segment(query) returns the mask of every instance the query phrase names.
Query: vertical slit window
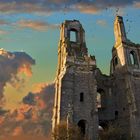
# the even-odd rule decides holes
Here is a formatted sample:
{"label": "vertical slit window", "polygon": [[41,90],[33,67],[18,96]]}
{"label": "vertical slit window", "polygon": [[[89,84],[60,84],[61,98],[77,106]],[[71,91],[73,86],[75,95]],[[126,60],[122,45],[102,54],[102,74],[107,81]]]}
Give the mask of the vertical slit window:
{"label": "vertical slit window", "polygon": [[98,91],[97,94],[97,108],[101,108],[102,107],[101,104],[101,95]]}
{"label": "vertical slit window", "polygon": [[118,119],[118,113],[119,115],[118,111],[115,111],[115,119]]}
{"label": "vertical slit window", "polygon": [[118,65],[118,58],[116,57],[115,56],[114,61],[115,66]]}
{"label": "vertical slit window", "polygon": [[84,102],[84,93],[82,93],[84,92],[80,93],[80,102]]}

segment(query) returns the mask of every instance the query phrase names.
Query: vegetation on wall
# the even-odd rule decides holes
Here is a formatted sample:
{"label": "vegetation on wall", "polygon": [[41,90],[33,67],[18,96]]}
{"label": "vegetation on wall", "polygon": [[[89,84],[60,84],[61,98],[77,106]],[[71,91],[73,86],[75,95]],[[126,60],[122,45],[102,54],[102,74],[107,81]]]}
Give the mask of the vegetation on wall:
{"label": "vegetation on wall", "polygon": [[61,124],[57,126],[52,134],[52,138],[55,140],[89,140],[84,136],[83,135],[82,133],[81,133],[79,128],[77,128],[79,127],[73,124],[70,124],[69,127],[65,121],[63,121],[60,123]]}

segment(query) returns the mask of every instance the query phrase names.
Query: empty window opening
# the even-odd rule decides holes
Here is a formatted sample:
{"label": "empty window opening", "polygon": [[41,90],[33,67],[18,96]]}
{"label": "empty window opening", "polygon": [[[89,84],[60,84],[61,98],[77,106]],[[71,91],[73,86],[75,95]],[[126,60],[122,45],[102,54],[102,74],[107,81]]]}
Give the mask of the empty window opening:
{"label": "empty window opening", "polygon": [[118,119],[118,111],[115,111],[115,119]]}
{"label": "empty window opening", "polygon": [[82,91],[80,94],[80,102],[84,102],[84,93]]}
{"label": "empty window opening", "polygon": [[136,55],[134,51],[131,51],[130,54],[130,59],[131,65],[136,65],[137,63]]}
{"label": "empty window opening", "polygon": [[118,65],[118,58],[116,57],[115,56],[114,61],[115,66]]}
{"label": "empty window opening", "polygon": [[77,42],[77,32],[75,31],[70,31],[70,41],[75,42]]}
{"label": "empty window opening", "polygon": [[106,107],[105,106],[105,101],[106,101],[105,97],[105,93],[103,89],[98,89],[97,92],[97,96],[96,101],[97,107],[98,109]]}
{"label": "empty window opening", "polygon": [[81,120],[78,122],[78,126],[80,129],[80,131],[82,135],[85,135],[86,131],[86,121],[85,120]]}
{"label": "empty window opening", "polygon": [[101,95],[98,91],[97,94],[97,108],[101,108]]}

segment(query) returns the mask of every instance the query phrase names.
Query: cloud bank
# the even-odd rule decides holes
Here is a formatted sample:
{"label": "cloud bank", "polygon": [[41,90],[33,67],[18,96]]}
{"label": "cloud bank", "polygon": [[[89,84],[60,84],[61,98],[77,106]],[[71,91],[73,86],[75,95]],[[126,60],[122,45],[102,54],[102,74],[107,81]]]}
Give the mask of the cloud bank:
{"label": "cloud bank", "polygon": [[16,86],[17,83],[23,82],[23,79],[19,79],[21,78],[17,75],[20,73],[24,73],[27,76],[31,76],[32,74],[31,66],[35,64],[35,60],[29,56],[29,55],[24,52],[10,52],[3,50],[5,49],[0,49],[0,103],[2,103],[1,101],[3,100],[4,94],[3,96],[4,90],[4,89],[7,83],[9,83],[13,86]]}
{"label": "cloud bank", "polygon": [[118,1],[110,0],[21,0],[1,0],[0,5],[0,12],[3,13],[43,13],[47,14],[58,11],[79,11],[85,13],[90,13],[94,14],[98,12],[107,8],[113,7],[114,8],[130,6],[136,5],[136,7],[139,7],[139,0],[116,0]]}
{"label": "cloud bank", "polygon": [[9,138],[11,140],[12,138],[13,135],[14,137],[13,139],[23,140],[21,139],[27,140],[31,138],[33,138],[43,140],[46,138],[48,140],[47,137],[49,132],[51,128],[52,109],[53,105],[54,95],[54,84],[42,84],[42,88],[40,84],[39,83],[40,91],[36,92],[31,92],[26,95],[23,99],[21,104],[19,108],[11,112],[7,112],[1,109],[0,124],[0,138],[3,138],[4,140]]}

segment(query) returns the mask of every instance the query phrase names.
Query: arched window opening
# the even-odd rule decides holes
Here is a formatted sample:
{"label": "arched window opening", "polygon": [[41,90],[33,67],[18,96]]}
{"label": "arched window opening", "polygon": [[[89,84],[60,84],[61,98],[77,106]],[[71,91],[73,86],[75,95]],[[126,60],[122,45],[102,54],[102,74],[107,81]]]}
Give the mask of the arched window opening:
{"label": "arched window opening", "polygon": [[80,102],[84,102],[84,93],[82,91],[80,94]]}
{"label": "arched window opening", "polygon": [[105,93],[103,89],[98,89],[97,92],[97,99],[96,97],[97,107],[98,109],[106,107],[105,106],[105,99],[106,101],[105,97]]}
{"label": "arched window opening", "polygon": [[86,121],[85,120],[81,120],[78,122],[78,126],[80,129],[81,134],[84,135],[86,134]]}
{"label": "arched window opening", "polygon": [[131,65],[136,65],[137,63],[137,59],[136,55],[134,51],[131,51],[130,54],[130,61]]}

